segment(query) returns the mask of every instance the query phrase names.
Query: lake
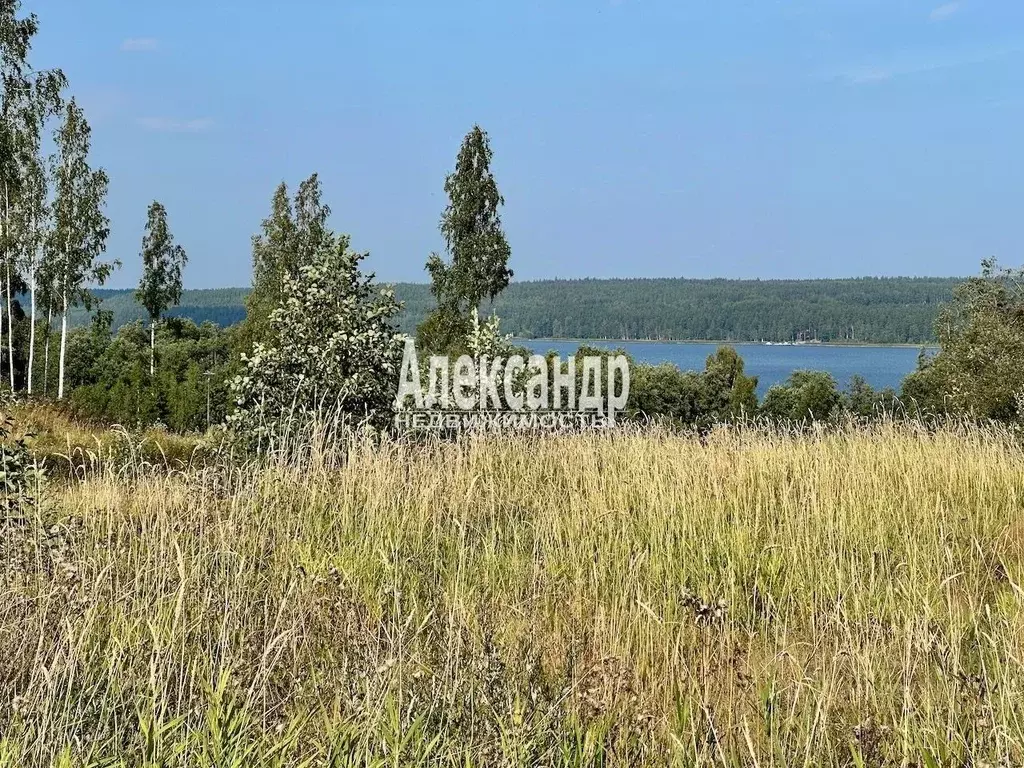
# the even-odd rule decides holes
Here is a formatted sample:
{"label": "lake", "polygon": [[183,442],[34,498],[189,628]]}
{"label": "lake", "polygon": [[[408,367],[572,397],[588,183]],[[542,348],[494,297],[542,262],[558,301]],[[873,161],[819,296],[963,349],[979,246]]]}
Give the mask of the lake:
{"label": "lake", "polygon": [[[845,390],[853,374],[859,374],[876,389],[888,387],[898,390],[902,379],[916,368],[919,351],[916,347],[804,345],[785,346],[748,343],[733,345],[745,362],[745,373],[759,377],[758,394],[763,396],[771,385],[784,382],[795,370],[816,370],[829,372]],[[671,342],[620,342],[533,340],[516,340],[539,355],[552,351],[562,356],[575,353],[581,343],[604,349],[623,349],[639,362],[654,364],[671,363],[683,370],[704,370],[706,358],[720,345],[715,343]]]}

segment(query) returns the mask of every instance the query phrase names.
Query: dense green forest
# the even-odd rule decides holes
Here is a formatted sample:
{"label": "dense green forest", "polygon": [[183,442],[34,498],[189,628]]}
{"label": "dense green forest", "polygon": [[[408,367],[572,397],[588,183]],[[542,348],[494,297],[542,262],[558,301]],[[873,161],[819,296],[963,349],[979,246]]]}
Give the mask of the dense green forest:
{"label": "dense green forest", "polygon": [[[241,322],[246,314],[244,300],[250,290],[239,288],[192,290],[183,291],[180,305],[169,310],[166,314],[170,316],[191,319],[197,324],[211,322],[221,327],[227,327]],[[92,292],[101,302],[102,309],[112,313],[114,330],[136,321],[148,321],[147,311],[136,301],[134,289],[96,289]],[[71,315],[74,326],[82,327],[90,323],[90,313],[80,308]]]}
{"label": "dense green forest", "polygon": [[[523,338],[685,339],[747,341],[817,338],[827,341],[848,340],[879,343],[918,343],[934,340],[934,322],[941,304],[950,300],[959,278],[906,278],[900,277],[827,280],[689,280],[685,279],[585,280],[514,282],[493,303],[505,330]],[[223,327],[240,322],[245,316],[244,300],[248,289],[185,290],[180,304],[167,314],[188,318],[199,324],[207,320]],[[428,284],[397,283],[396,297],[405,304],[398,323],[402,331],[411,334],[435,306]],[[146,311],[135,301],[132,290],[95,290],[105,309],[113,312],[114,328],[146,317]],[[79,326],[89,322],[83,311],[73,318]]]}
{"label": "dense green forest", "polygon": [[[512,283],[493,304],[506,330],[524,338],[685,339],[741,341],[794,340],[799,336],[829,340],[853,339],[882,343],[914,343],[933,340],[933,326],[940,304],[949,300],[959,278],[863,278],[859,279],[762,281],[662,279],[545,281]],[[396,294],[406,305],[402,326],[412,328],[432,305],[427,285],[399,285]]]}

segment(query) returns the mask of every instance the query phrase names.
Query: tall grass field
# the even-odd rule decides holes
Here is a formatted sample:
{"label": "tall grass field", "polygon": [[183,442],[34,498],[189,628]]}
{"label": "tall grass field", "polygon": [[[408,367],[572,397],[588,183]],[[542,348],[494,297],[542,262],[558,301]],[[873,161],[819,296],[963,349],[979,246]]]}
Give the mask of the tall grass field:
{"label": "tall grass field", "polygon": [[234,464],[216,461],[169,471],[121,450],[119,462],[90,460],[80,450],[41,492],[34,507],[0,526],[0,766],[759,766],[1010,766],[1024,763],[1024,449],[1009,430],[883,425],[798,435],[734,428],[700,439],[653,431],[538,437],[473,437],[450,443],[355,446],[338,462],[310,454],[291,461]]}

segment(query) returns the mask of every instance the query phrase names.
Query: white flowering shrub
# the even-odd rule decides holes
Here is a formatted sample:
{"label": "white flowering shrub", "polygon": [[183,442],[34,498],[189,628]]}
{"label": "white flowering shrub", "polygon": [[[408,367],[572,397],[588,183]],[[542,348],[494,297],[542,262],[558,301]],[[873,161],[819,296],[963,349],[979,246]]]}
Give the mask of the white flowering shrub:
{"label": "white flowering shrub", "polygon": [[504,358],[512,354],[512,334],[502,335],[500,331],[500,319],[495,313],[481,321],[478,311],[474,306],[471,313],[471,326],[466,340],[470,355],[479,361],[481,357],[486,356],[491,359],[500,357]]}
{"label": "white flowering shrub", "polygon": [[237,434],[265,445],[287,431],[295,433],[319,419],[342,416],[354,426],[383,426],[391,416],[401,360],[401,343],[391,321],[401,308],[390,289],[379,289],[372,274],[363,276],[358,265],[365,255],[349,251],[346,239],[338,239],[329,247],[323,248],[294,277],[285,278],[282,304],[269,316],[274,340],[267,344],[256,344],[251,355],[242,357],[246,370],[230,383],[234,409],[227,422]]}

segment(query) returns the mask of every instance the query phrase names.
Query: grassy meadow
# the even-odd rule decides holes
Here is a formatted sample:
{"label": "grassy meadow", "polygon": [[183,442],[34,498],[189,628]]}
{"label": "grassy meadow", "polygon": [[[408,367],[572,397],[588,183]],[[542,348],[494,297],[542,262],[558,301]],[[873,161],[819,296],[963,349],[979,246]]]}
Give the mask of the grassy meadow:
{"label": "grassy meadow", "polygon": [[0,536],[0,766],[800,766],[1007,766],[1024,764],[1024,450],[1010,431],[882,425],[798,435],[725,428],[704,440],[654,431],[569,436],[472,438],[448,444],[353,446],[341,462],[316,454],[274,463],[151,463],[134,449],[57,474],[28,515],[4,522]]}

